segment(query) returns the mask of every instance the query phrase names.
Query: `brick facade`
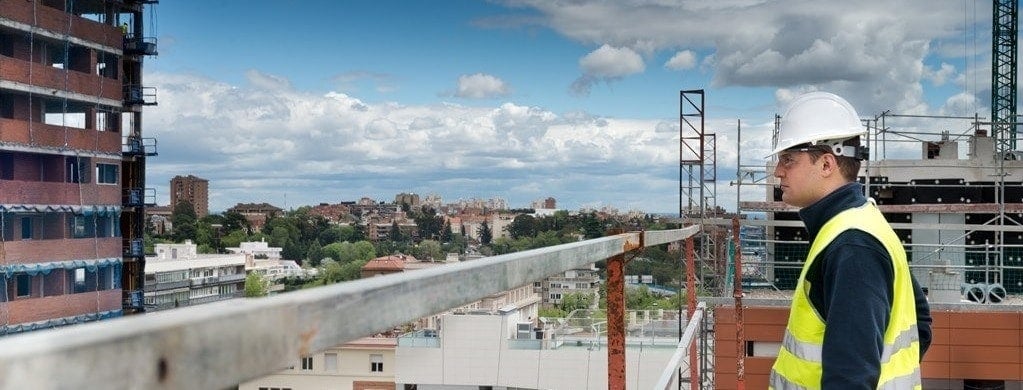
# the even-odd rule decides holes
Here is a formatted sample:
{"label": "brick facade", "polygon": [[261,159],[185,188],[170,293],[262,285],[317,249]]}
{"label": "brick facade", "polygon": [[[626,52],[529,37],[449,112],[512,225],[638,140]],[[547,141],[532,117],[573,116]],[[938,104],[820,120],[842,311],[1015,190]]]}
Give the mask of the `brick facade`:
{"label": "brick facade", "polygon": [[[74,4],[75,11],[66,10],[64,1],[24,0],[0,2],[0,18],[5,26],[0,33],[0,216],[2,222],[0,249],[0,335],[120,315],[125,296],[122,290],[122,272],[133,268],[122,265],[127,240],[142,233],[120,234],[126,229],[121,216],[137,214],[134,204],[125,204],[125,182],[138,182],[125,164],[135,163],[122,155],[122,136],[139,137],[140,109],[125,100],[126,87],[141,81],[141,60],[125,55],[125,35],[118,24],[127,19],[140,28],[142,7],[122,2],[90,2]],[[64,114],[65,122],[52,121],[52,114]]]}
{"label": "brick facade", "polygon": [[[933,328],[932,343],[924,357],[921,369],[923,380],[976,379],[1018,381],[1023,379],[1023,314],[1010,307],[999,310],[971,311],[947,310],[932,305]],[[733,307],[720,306],[714,309],[715,328],[714,333],[715,389],[737,389],[736,373],[737,361],[735,311]],[[780,343],[783,337],[789,309],[785,307],[762,307],[748,306],[743,308],[744,320],[744,334],[746,342],[767,342]],[[745,373],[745,387],[752,389],[767,388],[770,371],[775,359],[771,357],[746,356],[744,361]]]}

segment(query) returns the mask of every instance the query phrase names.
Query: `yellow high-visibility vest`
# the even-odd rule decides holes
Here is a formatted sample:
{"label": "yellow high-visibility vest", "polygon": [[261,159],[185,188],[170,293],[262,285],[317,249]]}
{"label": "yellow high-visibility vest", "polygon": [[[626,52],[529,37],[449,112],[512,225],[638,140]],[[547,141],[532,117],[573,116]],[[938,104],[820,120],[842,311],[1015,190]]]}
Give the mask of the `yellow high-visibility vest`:
{"label": "yellow high-visibility vest", "polygon": [[879,382],[876,389],[921,389],[919,338],[916,322],[915,299],[906,255],[900,241],[871,200],[862,206],[843,211],[824,224],[812,244],[798,280],[781,349],[773,366],[770,378],[770,388],[775,390],[806,389],[820,389],[822,376],[822,357],[825,323],[813,307],[809,297],[809,284],[805,279],[808,270],[822,250],[836,237],[845,230],[856,229],[867,232],[881,242],[892,259],[894,272],[894,297],[888,324],[884,333]]}

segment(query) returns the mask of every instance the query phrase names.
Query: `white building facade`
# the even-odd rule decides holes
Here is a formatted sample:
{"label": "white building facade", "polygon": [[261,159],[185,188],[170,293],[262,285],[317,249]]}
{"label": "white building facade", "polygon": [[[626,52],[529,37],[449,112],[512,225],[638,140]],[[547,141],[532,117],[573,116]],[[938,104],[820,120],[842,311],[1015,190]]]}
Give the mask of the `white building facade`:
{"label": "white building facade", "polygon": [[[395,376],[396,389],[441,390],[497,389],[608,389],[606,333],[590,332],[591,326],[551,325],[542,320],[532,319],[520,310],[506,308],[490,314],[443,315],[440,329],[435,332],[419,332],[399,338],[395,355],[397,369]],[[663,320],[676,314],[666,316],[646,315],[630,315],[631,324],[654,325],[641,338],[626,338],[626,379],[628,388],[643,389],[653,388],[677,347],[677,319]],[[590,323],[598,328],[600,323]]]}
{"label": "white building facade", "polygon": [[181,244],[156,244],[155,250],[156,256],[146,258],[146,281],[144,289],[144,299],[147,310],[160,310],[218,301],[243,296],[246,275],[245,266],[246,256],[241,254],[225,255],[214,255],[198,254],[194,243],[187,241]]}
{"label": "white building facade", "polygon": [[327,389],[350,390],[395,390],[394,378],[395,366],[394,357],[396,338],[364,338],[303,357],[295,362],[294,366],[271,375],[239,385],[238,390],[269,390],[273,389],[312,390]]}
{"label": "white building facade", "polygon": [[544,304],[557,305],[561,303],[563,298],[569,294],[579,294],[590,295],[593,297],[592,302],[597,303],[599,300],[598,294],[600,279],[597,268],[591,263],[590,268],[584,268],[569,270],[557,275],[549,277],[541,281],[534,283],[534,288],[540,295]]}

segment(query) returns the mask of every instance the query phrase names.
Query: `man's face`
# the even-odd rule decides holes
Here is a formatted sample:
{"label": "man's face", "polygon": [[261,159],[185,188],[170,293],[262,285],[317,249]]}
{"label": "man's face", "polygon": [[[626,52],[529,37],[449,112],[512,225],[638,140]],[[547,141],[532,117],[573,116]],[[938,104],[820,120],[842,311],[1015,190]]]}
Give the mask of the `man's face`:
{"label": "man's face", "polygon": [[774,171],[774,176],[778,178],[783,202],[789,205],[802,208],[812,204],[821,198],[820,189],[822,185],[821,167],[824,158],[820,157],[815,161],[805,149],[799,150],[788,150],[780,152],[778,156],[778,162]]}

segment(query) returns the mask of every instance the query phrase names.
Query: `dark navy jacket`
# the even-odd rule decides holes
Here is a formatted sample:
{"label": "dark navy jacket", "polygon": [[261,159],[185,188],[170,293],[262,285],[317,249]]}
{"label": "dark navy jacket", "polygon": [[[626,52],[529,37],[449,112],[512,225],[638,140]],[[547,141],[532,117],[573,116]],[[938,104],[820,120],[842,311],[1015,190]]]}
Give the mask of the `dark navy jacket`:
{"label": "dark navy jacket", "polygon": [[[809,299],[826,324],[823,351],[823,363],[822,389],[875,389],[880,372],[880,359],[883,346],[883,337],[893,299],[893,270],[891,258],[880,242],[868,233],[858,230],[848,230],[837,236],[822,252],[808,271],[806,278],[810,284]],[[844,186],[811,205],[800,210],[799,214],[806,226],[811,243],[826,222],[842,211],[863,205],[866,201],[861,184],[853,182]],[[918,282],[913,278],[913,284],[922,359],[931,341],[931,319],[927,302]]]}

